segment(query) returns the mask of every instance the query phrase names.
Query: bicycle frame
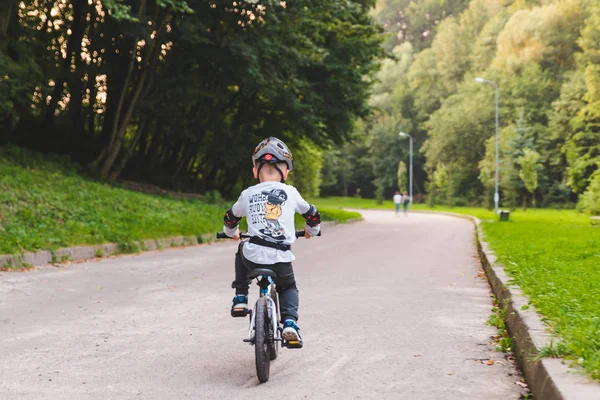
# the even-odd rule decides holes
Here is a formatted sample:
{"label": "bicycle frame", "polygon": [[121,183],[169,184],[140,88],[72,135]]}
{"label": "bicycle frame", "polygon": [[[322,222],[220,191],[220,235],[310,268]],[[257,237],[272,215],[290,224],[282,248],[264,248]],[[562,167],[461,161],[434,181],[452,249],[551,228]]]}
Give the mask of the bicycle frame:
{"label": "bicycle frame", "polygon": [[[259,298],[266,298],[268,305],[268,316],[272,324],[274,335],[279,331],[279,305],[278,296],[273,279],[268,276],[262,276],[259,285],[261,286],[259,294]],[[245,341],[254,344],[255,318],[256,312],[253,310],[256,309],[256,302],[251,315],[249,326],[248,337]],[[261,283],[265,279],[269,285],[263,288]],[[271,293],[275,294],[277,302],[273,300]],[[279,341],[281,340],[274,336],[273,341]]]}

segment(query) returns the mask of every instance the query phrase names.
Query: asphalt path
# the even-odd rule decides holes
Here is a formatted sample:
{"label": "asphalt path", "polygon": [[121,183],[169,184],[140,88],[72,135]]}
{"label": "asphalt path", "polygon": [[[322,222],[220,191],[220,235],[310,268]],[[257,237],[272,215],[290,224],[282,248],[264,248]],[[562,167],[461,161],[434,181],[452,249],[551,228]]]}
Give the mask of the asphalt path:
{"label": "asphalt path", "polygon": [[[513,364],[489,343],[496,330],[486,324],[492,305],[489,287],[479,274],[470,221],[434,214],[418,214],[396,217],[393,212],[363,211],[366,222],[328,228],[321,238],[301,239],[294,245],[296,277],[300,291],[300,325],[305,344],[302,350],[281,349],[279,357],[272,365],[270,382],[259,384],[255,372],[253,347],[242,342],[247,333],[247,320],[229,317],[235,244],[231,242],[160,251],[57,267],[44,267],[25,273],[0,273],[0,399],[360,399],[519,399],[522,388],[515,383],[521,379]],[[259,288],[251,286],[252,302]]]}

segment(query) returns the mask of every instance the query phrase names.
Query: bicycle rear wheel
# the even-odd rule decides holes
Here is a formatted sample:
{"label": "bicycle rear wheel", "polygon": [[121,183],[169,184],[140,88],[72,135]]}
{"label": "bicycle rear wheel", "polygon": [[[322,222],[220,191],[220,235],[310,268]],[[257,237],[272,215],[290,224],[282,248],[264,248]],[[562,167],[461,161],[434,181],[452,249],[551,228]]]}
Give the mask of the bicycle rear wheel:
{"label": "bicycle rear wheel", "polygon": [[270,322],[268,317],[267,302],[265,298],[260,298],[256,304],[255,329],[255,359],[257,375],[260,382],[268,382],[270,371],[269,331]]}

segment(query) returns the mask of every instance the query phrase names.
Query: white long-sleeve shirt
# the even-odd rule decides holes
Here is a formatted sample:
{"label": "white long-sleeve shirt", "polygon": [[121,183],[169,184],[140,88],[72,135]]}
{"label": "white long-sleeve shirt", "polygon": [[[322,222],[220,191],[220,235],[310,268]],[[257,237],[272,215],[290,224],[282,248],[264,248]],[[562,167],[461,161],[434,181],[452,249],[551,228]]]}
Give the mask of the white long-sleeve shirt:
{"label": "white long-sleeve shirt", "polygon": [[[231,210],[236,217],[246,217],[248,225],[248,235],[256,236],[274,243],[290,245],[296,240],[295,234],[294,213],[304,214],[310,210],[310,204],[304,200],[295,187],[278,182],[262,182],[243,191]],[[243,247],[243,255],[249,260],[258,264],[274,264],[280,262],[291,262],[296,259],[290,250],[286,251],[247,242]],[[305,225],[309,235],[314,236],[318,234],[321,226],[312,227]],[[223,230],[229,236],[234,236],[238,228],[232,229],[224,226]]]}

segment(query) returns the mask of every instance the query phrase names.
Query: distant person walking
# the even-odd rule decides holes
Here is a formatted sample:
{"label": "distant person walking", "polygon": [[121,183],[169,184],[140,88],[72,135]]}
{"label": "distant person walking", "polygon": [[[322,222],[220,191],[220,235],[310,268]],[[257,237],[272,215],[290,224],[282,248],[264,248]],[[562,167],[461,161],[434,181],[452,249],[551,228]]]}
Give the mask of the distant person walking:
{"label": "distant person walking", "polygon": [[404,215],[407,216],[408,208],[408,206],[410,202],[410,197],[406,191],[405,191],[402,196],[402,200],[403,206]]}
{"label": "distant person walking", "polygon": [[396,214],[397,216],[400,212],[400,208],[402,201],[402,196],[400,193],[400,191],[396,191],[395,196],[394,194],[393,199],[395,206]]}

